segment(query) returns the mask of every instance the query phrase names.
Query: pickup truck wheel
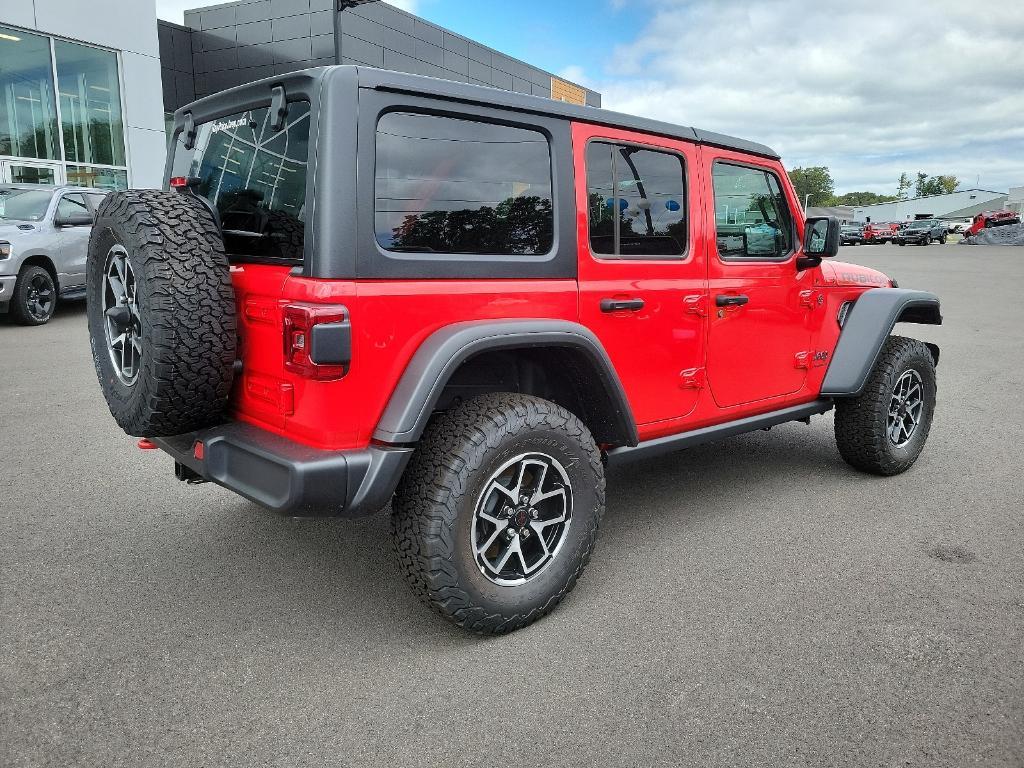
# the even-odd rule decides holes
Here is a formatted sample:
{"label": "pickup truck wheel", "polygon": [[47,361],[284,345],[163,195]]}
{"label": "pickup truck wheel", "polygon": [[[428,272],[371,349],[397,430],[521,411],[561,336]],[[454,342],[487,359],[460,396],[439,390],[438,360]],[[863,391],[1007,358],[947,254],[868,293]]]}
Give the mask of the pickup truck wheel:
{"label": "pickup truck wheel", "polygon": [[547,400],[516,394],[481,395],[432,420],[398,488],[393,505],[392,532],[400,566],[413,591],[431,608],[458,626],[477,633],[498,634],[521,628],[550,612],[574,586],[592,554],[604,508],[604,476],[600,453],[589,431],[575,415]]}
{"label": "pickup truck wheel", "polygon": [[94,363],[104,396],[115,420],[127,434],[146,438],[176,435],[212,425],[222,418],[232,383],[237,340],[234,295],[221,235],[210,213],[193,197],[172,191],[139,190],[109,194],[100,205],[90,239],[87,266],[87,315]]}
{"label": "pickup truck wheel", "polygon": [[52,316],[56,307],[57,290],[52,276],[45,268],[38,266],[28,266],[21,271],[16,282],[9,309],[12,319],[18,324],[32,326],[45,324]]}
{"label": "pickup truck wheel", "polygon": [[945,245],[947,241],[947,236],[945,235],[941,235],[943,236],[939,237],[938,242],[943,245]]}
{"label": "pickup truck wheel", "polygon": [[892,335],[887,341],[863,392],[858,398],[838,400],[835,417],[835,434],[840,454],[847,463],[861,471],[884,476],[899,474],[910,468],[920,455],[929,434],[936,402],[936,382],[935,365],[930,351],[921,341]]}

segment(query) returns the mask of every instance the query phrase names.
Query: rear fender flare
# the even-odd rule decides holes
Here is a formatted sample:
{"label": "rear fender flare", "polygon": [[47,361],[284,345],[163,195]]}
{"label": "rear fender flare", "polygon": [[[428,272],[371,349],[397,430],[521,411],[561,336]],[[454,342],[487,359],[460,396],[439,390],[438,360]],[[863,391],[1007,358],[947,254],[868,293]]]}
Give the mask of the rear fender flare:
{"label": "rear fender flare", "polygon": [[390,444],[409,444],[419,440],[446,385],[461,365],[476,355],[495,350],[531,349],[541,347],[563,348],[584,356],[592,373],[600,385],[606,407],[601,415],[610,441],[620,445],[636,445],[638,441],[637,428],[622,385],[606,352],[597,337],[584,326],[570,321],[543,319],[525,319],[502,321],[472,321],[452,324],[436,331],[423,342],[410,361],[393,392],[373,436],[374,440]]}
{"label": "rear fender flare", "polygon": [[[821,395],[829,397],[855,397],[860,395],[888,337],[898,322],[940,325],[942,321],[939,298],[930,292],[896,288],[876,288],[867,290],[855,302],[845,322],[822,385]],[[937,365],[940,351],[936,345],[928,344]]]}

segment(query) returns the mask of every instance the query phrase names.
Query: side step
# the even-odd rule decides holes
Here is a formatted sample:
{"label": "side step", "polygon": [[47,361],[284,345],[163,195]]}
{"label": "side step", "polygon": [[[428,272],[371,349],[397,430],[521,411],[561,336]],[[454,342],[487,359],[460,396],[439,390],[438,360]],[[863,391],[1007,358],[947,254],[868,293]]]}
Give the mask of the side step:
{"label": "side step", "polygon": [[826,413],[834,407],[833,401],[822,399],[813,402],[729,422],[643,442],[633,447],[621,447],[613,449],[607,453],[608,464],[612,465],[639,459],[645,459],[752,431],[756,431],[792,421],[809,421],[811,416]]}
{"label": "side step", "polygon": [[59,298],[62,300],[77,300],[86,298],[86,289],[83,285],[82,287],[76,287],[59,292]]}

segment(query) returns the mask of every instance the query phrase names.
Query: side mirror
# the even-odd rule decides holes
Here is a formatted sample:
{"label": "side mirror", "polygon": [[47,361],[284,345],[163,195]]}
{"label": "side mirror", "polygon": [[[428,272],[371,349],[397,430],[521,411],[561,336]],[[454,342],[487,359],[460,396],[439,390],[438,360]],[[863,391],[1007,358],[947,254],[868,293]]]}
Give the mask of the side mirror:
{"label": "side mirror", "polygon": [[838,252],[841,238],[841,226],[839,220],[833,217],[816,217],[808,218],[805,225],[804,244],[804,253],[797,263],[798,269],[806,269],[819,265],[823,258],[830,258],[836,256]]}
{"label": "side mirror", "polygon": [[69,227],[90,226],[94,223],[93,218],[90,214],[83,212],[75,212],[62,216],[54,218],[54,226],[59,227]]}

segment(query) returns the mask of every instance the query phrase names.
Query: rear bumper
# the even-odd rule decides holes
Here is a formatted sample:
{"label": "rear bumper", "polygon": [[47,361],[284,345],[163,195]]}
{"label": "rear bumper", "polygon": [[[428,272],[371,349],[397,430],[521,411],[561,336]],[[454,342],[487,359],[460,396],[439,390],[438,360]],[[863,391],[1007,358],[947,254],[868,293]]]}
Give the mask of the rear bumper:
{"label": "rear bumper", "polygon": [[198,477],[218,484],[274,511],[299,516],[329,515],[360,516],[374,513],[388,504],[412,452],[411,448],[372,447],[350,451],[328,451],[311,448],[245,423],[230,422],[223,425],[172,437],[156,438],[152,441]]}

